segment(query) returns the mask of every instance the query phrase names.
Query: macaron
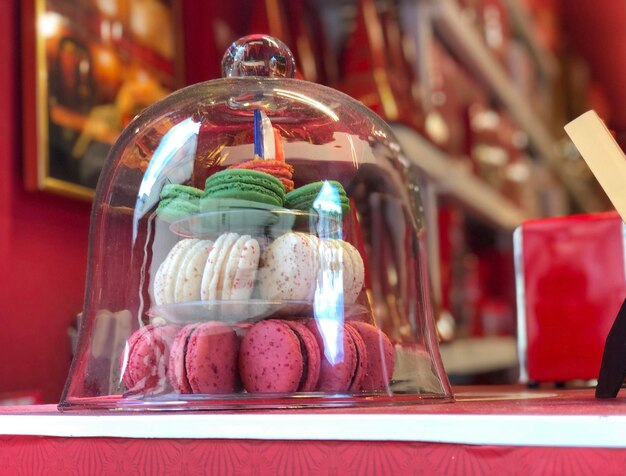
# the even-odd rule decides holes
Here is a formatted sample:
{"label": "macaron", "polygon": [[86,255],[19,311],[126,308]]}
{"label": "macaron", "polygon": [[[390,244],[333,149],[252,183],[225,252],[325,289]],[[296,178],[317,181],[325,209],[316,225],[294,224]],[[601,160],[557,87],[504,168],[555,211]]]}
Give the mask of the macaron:
{"label": "macaron", "polygon": [[368,357],[364,377],[362,381],[362,389],[369,391],[387,391],[394,372],[395,360],[395,355],[394,348],[388,336],[375,326],[361,321],[352,321],[345,326],[355,330],[361,337],[367,349]]}
{"label": "macaron", "polygon": [[150,324],[140,328],[131,335],[126,344],[124,353],[120,356],[120,367],[122,374],[122,381],[129,392],[134,393],[159,392],[167,390],[167,373],[169,361],[169,354],[170,346],[179,328],[173,325],[157,326]]}
{"label": "macaron", "polygon": [[344,285],[344,302],[350,304],[355,303],[364,285],[364,265],[363,260],[358,250],[351,244],[343,240],[334,240],[341,246],[342,250],[343,275]]}
{"label": "macaron", "polygon": [[177,278],[179,268],[187,252],[200,240],[191,238],[181,240],[176,243],[169,252],[166,257],[157,270],[152,286],[153,290],[153,301],[157,305],[171,304],[175,302],[175,289]]}
{"label": "macaron", "polygon": [[210,394],[222,394],[235,392],[239,387],[238,367],[239,339],[234,330],[225,324],[215,321],[211,321],[200,324],[191,324],[184,327],[177,334],[171,348],[168,372],[168,379],[175,391],[179,393]]}
{"label": "macaron", "polygon": [[263,299],[272,300],[311,300],[314,294],[317,283],[317,277],[319,266],[319,259],[317,247],[318,239],[311,235],[297,232],[289,232],[280,236],[269,245],[262,256],[258,277],[258,286],[260,295]]}
{"label": "macaron", "polygon": [[200,300],[201,294],[200,292],[202,279],[208,256],[212,246],[213,242],[209,240],[199,240],[190,247],[185,254],[176,273],[172,274],[176,274],[174,292],[174,302],[177,303]]}
{"label": "macaron", "polygon": [[287,192],[294,190],[293,173],[293,167],[282,160],[276,160],[257,158],[238,164],[229,167],[229,169],[241,169],[254,170],[269,174],[275,177],[282,183],[285,190]]}
{"label": "macaron", "polygon": [[237,199],[263,203],[279,207],[283,206],[285,198],[285,190],[280,180],[269,174],[255,170],[237,169],[227,169],[216,173],[207,178],[205,185],[204,198],[217,199]]}
{"label": "macaron", "polygon": [[350,386],[350,391],[355,392],[363,389],[365,381],[366,374],[370,359],[372,358],[368,353],[366,343],[358,332],[352,327],[344,323],[344,331],[353,342],[356,350],[357,358],[357,362]]}
{"label": "macaron", "polygon": [[342,185],[338,181],[324,181],[314,182],[295,189],[287,194],[285,198],[285,207],[291,209],[324,211],[330,213],[336,213],[340,212],[344,216],[349,214],[350,208],[349,200]]}
{"label": "macaron", "polygon": [[305,325],[298,321],[290,320],[286,320],[285,322],[296,335],[299,339],[304,362],[304,368],[298,391],[303,392],[316,391],[320,373],[321,357],[320,350],[314,335]]}
{"label": "macaron", "polygon": [[360,336],[348,329],[344,325],[329,319],[314,319],[305,324],[315,337],[320,349],[321,361],[319,378],[317,387],[318,391],[330,393],[347,393],[361,390],[368,357],[366,348]]}
{"label": "macaron", "polygon": [[166,184],[163,188],[160,194],[160,201],[155,213],[161,218],[171,222],[198,213],[199,211],[199,200],[203,195],[203,191],[194,187],[177,184]]}
{"label": "macaron", "polygon": [[258,276],[258,287],[261,298],[272,300],[292,300],[313,301],[321,278],[328,279],[341,268],[343,277],[344,304],[353,304],[361,292],[364,282],[364,268],[363,261],[357,249],[343,240],[327,239],[320,239],[314,235],[298,232],[289,232],[280,236],[267,247],[261,258]]}
{"label": "macaron", "polygon": [[204,194],[203,190],[190,186],[178,184],[165,184],[159,194],[162,201],[163,200],[178,198],[190,200],[199,200]]}
{"label": "macaron", "polygon": [[248,235],[240,235],[236,233],[226,233],[219,236],[210,249],[200,285],[200,296],[202,300],[244,300],[250,298],[254,288],[260,256],[260,246],[257,240]]}
{"label": "macaron", "polygon": [[287,393],[312,391],[316,388],[320,370],[320,354],[317,342],[310,330],[303,325],[293,321],[271,320],[265,320],[257,323],[250,328],[242,340],[239,357],[239,371],[244,388],[251,393]]}
{"label": "macaron", "polygon": [[236,233],[226,233],[217,238],[214,244],[211,240],[187,239],[180,240],[170,251],[157,270],[152,286],[152,296],[156,305],[172,304],[202,300],[244,300],[250,297],[254,289],[260,254],[260,246],[257,240],[248,235],[240,235]]}

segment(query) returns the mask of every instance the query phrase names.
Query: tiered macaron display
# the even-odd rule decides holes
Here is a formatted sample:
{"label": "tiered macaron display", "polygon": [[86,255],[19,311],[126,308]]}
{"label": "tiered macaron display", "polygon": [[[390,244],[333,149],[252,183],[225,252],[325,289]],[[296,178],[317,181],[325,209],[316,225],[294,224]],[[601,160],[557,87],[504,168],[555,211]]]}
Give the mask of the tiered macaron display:
{"label": "tiered macaron display", "polygon": [[[129,391],[147,393],[168,390],[183,394],[218,395],[244,391],[251,394],[272,393],[319,392],[337,394],[355,394],[387,391],[393,374],[395,363],[393,346],[387,336],[373,325],[359,321],[351,321],[341,325],[336,322],[302,318],[297,320],[271,319],[263,320],[251,326],[235,327],[216,321],[212,321],[180,327],[172,325],[156,326],[150,325],[136,331],[130,339],[123,380]],[[329,346],[338,339],[342,342],[339,346]]]}
{"label": "tiered macaron display", "polygon": [[[388,391],[395,365],[394,348],[389,338],[377,327],[350,316],[350,309],[355,310],[365,282],[365,265],[357,247],[340,238],[343,218],[349,216],[350,202],[341,183],[331,180],[316,181],[294,188],[293,167],[285,162],[281,146],[255,147],[255,158],[213,174],[206,179],[204,191],[171,183],[163,188],[157,214],[171,221],[199,220],[199,231],[185,233],[171,248],[154,273],[151,284],[152,316],[164,319],[168,324],[146,326],[132,334],[121,362],[124,384],[129,394],[173,392],[183,394],[216,395],[239,393],[289,394],[296,393],[354,394]],[[198,309],[193,318],[175,316],[183,307]],[[277,306],[256,314],[248,310],[268,303]],[[278,227],[266,216],[282,216],[284,227]],[[273,150],[271,157],[258,156],[269,149]],[[323,301],[329,312],[315,308]],[[245,313],[238,311],[249,305]]]}

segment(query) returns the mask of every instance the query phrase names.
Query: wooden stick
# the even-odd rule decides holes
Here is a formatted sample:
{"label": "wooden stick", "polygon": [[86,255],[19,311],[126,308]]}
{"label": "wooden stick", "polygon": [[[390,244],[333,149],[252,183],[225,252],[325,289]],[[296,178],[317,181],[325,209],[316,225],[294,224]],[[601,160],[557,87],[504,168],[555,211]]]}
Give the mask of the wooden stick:
{"label": "wooden stick", "polygon": [[569,123],[564,128],[622,218],[626,223],[626,156],[594,110],[585,113]]}

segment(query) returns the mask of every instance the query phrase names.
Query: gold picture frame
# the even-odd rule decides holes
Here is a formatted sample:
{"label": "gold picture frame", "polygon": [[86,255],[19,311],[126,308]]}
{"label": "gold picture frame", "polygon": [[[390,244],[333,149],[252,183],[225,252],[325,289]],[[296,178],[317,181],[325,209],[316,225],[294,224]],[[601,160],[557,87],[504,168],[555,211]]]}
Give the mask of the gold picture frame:
{"label": "gold picture frame", "polygon": [[121,131],[138,112],[182,85],[181,0],[23,0],[22,5],[24,182],[27,190],[44,190],[86,200],[93,198],[98,177],[109,150]]}

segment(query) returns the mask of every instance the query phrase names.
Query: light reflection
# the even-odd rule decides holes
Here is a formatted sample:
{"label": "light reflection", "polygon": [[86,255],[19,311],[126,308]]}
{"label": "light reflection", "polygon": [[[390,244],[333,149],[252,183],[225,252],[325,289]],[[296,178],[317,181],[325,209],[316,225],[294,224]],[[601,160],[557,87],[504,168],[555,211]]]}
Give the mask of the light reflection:
{"label": "light reflection", "polygon": [[39,29],[43,37],[48,38],[59,36],[63,20],[63,17],[57,13],[51,12],[47,12],[41,16],[39,22]]}
{"label": "light reflection", "polygon": [[273,91],[275,91],[276,95],[292,99],[311,106],[322,112],[332,119],[333,121],[338,122],[339,118],[335,112],[326,105],[310,97],[303,94],[277,88]]}
{"label": "light reflection", "polygon": [[320,333],[324,342],[324,354],[330,364],[334,365],[344,360],[343,337],[344,305],[343,270],[343,249],[332,240],[342,238],[341,207],[339,192],[336,187],[326,180],[313,203],[313,207],[317,213],[316,234],[321,239],[318,251],[319,263],[318,281],[314,298],[314,313]]}
{"label": "light reflection", "polygon": [[139,219],[145,215],[158,201],[160,191],[166,183],[182,183],[188,180],[192,173],[200,124],[189,118],[171,128],[164,136],[150,161],[139,188],[134,212],[133,229],[133,241],[136,239]]}

